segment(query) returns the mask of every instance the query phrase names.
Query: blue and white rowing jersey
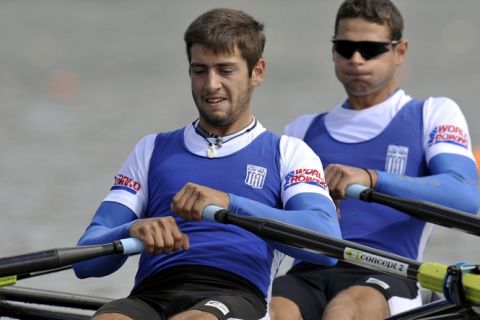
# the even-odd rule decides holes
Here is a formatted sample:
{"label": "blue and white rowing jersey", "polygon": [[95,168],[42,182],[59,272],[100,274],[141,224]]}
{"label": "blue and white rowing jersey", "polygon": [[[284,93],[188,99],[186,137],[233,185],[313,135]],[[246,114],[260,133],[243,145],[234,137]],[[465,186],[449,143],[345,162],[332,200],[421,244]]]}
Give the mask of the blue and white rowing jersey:
{"label": "blue and white rowing jersey", "polygon": [[333,208],[324,180],[322,165],[317,155],[300,139],[285,136],[279,137],[266,130],[259,122],[255,122],[233,137],[224,137],[224,142],[213,159],[207,156],[208,145],[205,139],[195,128],[195,123],[175,131],[148,135],[139,142],[122,167],[110,192],[104,200],[118,202],[128,207],[140,218],[174,216],[181,231],[189,235],[190,247],[186,252],[182,250],[166,255],[154,255],[142,254],[136,278],[137,285],[150,275],[160,270],[181,265],[199,265],[213,267],[229,271],[248,280],[257,286],[266,297],[283,255],[266,242],[255,235],[238,227],[204,220],[200,221],[188,221],[178,216],[170,209],[172,198],[186,183],[191,182],[254,200],[274,208],[283,208],[289,199],[301,193],[312,193],[320,195],[327,200]]}
{"label": "blue and white rowing jersey", "polygon": [[[303,139],[319,155],[325,167],[330,163],[337,163],[356,167],[376,169],[379,174],[376,190],[383,192],[386,187],[382,180],[382,172],[391,173],[398,177],[422,177],[431,175],[428,162],[437,155],[447,153],[466,157],[474,161],[467,124],[463,115],[456,103],[447,98],[429,98],[424,101],[414,100],[402,90],[397,90],[392,96],[382,103],[363,110],[349,109],[345,102],[333,108],[330,112],[316,115],[305,115],[296,119],[285,127],[285,133]],[[351,199],[340,201],[340,224],[343,238],[355,242],[414,259],[422,260],[424,248],[432,230],[432,225],[391,208],[382,205]],[[443,193],[431,194],[432,198],[423,200],[440,203]],[[415,190],[408,190],[409,195],[415,195]]]}

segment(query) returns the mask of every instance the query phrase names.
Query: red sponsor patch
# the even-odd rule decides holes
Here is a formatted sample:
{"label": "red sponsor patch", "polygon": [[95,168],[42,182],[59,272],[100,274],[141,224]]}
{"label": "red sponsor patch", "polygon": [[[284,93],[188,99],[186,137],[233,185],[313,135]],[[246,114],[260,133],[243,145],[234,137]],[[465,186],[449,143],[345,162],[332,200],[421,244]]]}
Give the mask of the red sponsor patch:
{"label": "red sponsor patch", "polygon": [[119,174],[114,177],[115,181],[113,186],[112,186],[111,190],[124,190],[133,194],[136,194],[141,188],[141,184],[137,181],[125,175]]}

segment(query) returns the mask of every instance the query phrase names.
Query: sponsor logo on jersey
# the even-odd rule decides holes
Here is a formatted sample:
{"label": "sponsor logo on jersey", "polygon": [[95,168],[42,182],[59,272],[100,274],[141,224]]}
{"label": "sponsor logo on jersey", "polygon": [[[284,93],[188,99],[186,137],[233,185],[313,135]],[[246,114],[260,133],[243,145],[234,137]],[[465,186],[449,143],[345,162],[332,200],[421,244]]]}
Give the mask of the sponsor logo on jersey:
{"label": "sponsor logo on jersey", "polygon": [[267,173],[267,169],[263,167],[252,165],[247,165],[247,169],[245,181],[246,184],[256,189],[262,189],[264,184]]}
{"label": "sponsor logo on jersey", "polygon": [[453,125],[439,125],[430,132],[429,137],[428,146],[431,146],[435,144],[443,142],[448,143],[454,144],[468,149],[469,142],[469,138],[467,133],[461,128],[457,126]]}
{"label": "sponsor logo on jersey", "polygon": [[222,314],[226,316],[229,312],[229,311],[228,307],[224,304],[218,301],[211,300],[206,303],[205,302],[205,306],[213,307],[219,310],[223,313]]}
{"label": "sponsor logo on jersey", "polygon": [[112,190],[122,190],[135,194],[141,189],[141,184],[133,179],[125,175],[119,174],[114,177],[114,180],[115,178],[114,184],[111,189]]}
{"label": "sponsor logo on jersey", "polygon": [[302,169],[297,169],[290,172],[286,175],[285,179],[284,190],[286,190],[291,187],[298,184],[303,183],[309,184],[321,187],[322,189],[327,190],[327,186],[324,178],[321,174],[321,172],[315,169],[311,169],[301,168]]}
{"label": "sponsor logo on jersey", "polygon": [[409,148],[405,146],[388,145],[385,167],[385,171],[393,174],[404,175],[406,170]]}

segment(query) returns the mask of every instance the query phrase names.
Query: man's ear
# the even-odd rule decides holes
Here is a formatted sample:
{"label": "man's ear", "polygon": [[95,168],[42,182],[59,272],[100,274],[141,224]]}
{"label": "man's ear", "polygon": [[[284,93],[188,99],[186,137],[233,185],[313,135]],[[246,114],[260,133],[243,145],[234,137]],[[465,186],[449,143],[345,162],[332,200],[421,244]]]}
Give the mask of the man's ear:
{"label": "man's ear", "polygon": [[405,60],[408,49],[408,41],[406,40],[401,40],[401,42],[395,46],[394,51],[395,49],[396,61],[397,66],[398,66],[402,65]]}
{"label": "man's ear", "polygon": [[258,60],[252,71],[252,82],[253,86],[257,86],[261,84],[264,78],[266,69],[266,61],[262,58]]}

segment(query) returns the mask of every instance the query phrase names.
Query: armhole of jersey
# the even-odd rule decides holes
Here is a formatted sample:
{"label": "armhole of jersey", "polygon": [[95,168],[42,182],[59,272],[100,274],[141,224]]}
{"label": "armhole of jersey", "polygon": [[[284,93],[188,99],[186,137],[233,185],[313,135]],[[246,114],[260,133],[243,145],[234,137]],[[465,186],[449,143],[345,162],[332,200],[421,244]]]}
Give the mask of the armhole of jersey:
{"label": "armhole of jersey", "polygon": [[[124,163],[121,170],[123,170],[127,164],[127,162],[133,162],[135,166],[141,173],[140,181],[141,185],[140,196],[136,196],[136,200],[134,197],[117,190],[110,191],[103,201],[111,201],[120,203],[132,210],[138,217],[141,217],[142,213],[145,209],[145,205],[148,200],[148,177],[150,166],[150,162],[155,146],[157,134],[151,134],[144,137],[138,142],[126,161]],[[140,202],[138,198],[138,197],[140,197]]]}
{"label": "armhole of jersey", "polygon": [[144,157],[143,161],[145,166],[144,175],[145,180],[144,183],[145,188],[144,191],[144,198],[145,196],[144,204],[143,208],[142,208],[140,213],[137,213],[134,211],[141,219],[142,215],[142,213],[146,210],[145,206],[148,201],[149,198],[148,183],[150,167],[152,157],[155,147],[158,134],[150,134],[145,137]]}
{"label": "armhole of jersey", "polygon": [[302,192],[320,193],[328,196],[327,188],[322,186],[324,182],[324,174],[321,160],[307,144],[303,140],[290,136],[282,135],[280,138],[279,148],[280,156],[280,166],[279,171],[282,179],[281,194],[283,205],[285,206],[288,201],[295,193],[290,191],[297,189],[299,184],[293,184],[293,187],[287,186],[287,175],[291,174],[295,176],[294,170],[313,169],[318,170],[319,179],[322,183],[317,184],[313,183],[301,183],[302,187]]}
{"label": "armhole of jersey", "polygon": [[286,176],[287,172],[285,172],[285,157],[287,141],[289,137],[285,135],[281,135],[279,141],[278,145],[279,151],[279,162],[278,160],[279,165],[278,172],[280,173],[281,183],[281,198],[283,207],[285,207],[286,203],[288,200],[285,199],[285,191],[283,186],[284,182],[284,177]]}
{"label": "armhole of jersey", "polygon": [[284,134],[286,135],[295,137],[303,140],[310,126],[314,120],[318,115],[319,114],[307,114],[298,117],[294,120],[286,125],[284,130]]}

